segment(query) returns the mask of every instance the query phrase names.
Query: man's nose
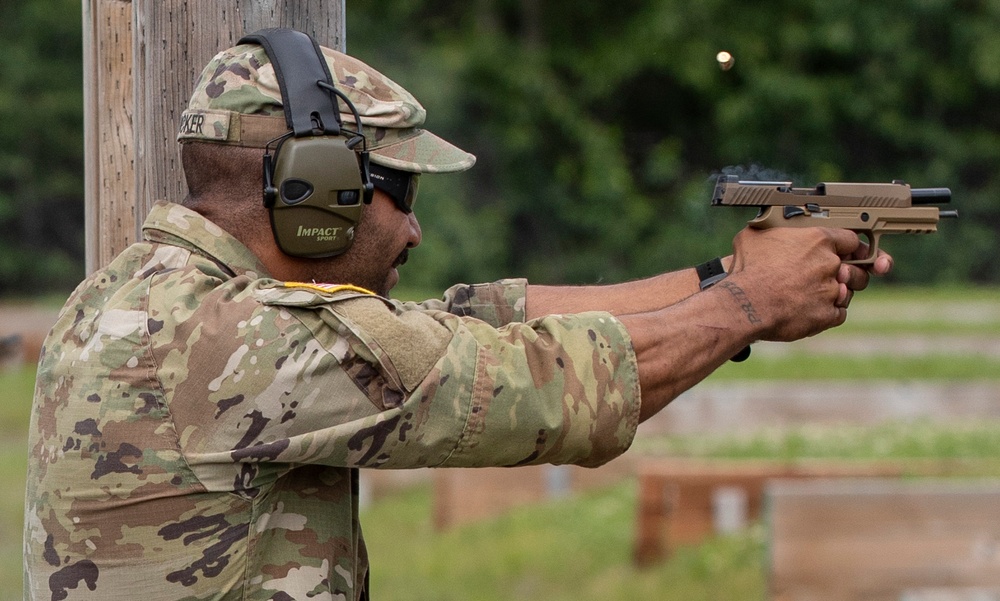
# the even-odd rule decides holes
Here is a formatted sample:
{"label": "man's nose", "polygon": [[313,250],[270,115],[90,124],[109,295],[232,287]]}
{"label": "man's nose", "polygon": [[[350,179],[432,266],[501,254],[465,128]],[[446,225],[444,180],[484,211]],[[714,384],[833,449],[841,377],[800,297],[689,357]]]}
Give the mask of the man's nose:
{"label": "man's nose", "polygon": [[419,245],[422,239],[422,231],[414,212],[407,215],[407,220],[410,230],[407,248],[413,248]]}

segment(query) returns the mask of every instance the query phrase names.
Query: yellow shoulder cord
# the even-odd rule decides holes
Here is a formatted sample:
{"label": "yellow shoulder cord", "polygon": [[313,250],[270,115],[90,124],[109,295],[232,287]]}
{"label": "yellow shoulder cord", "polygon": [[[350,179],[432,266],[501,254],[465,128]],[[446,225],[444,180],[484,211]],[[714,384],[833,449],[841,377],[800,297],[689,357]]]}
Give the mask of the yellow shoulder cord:
{"label": "yellow shoulder cord", "polygon": [[373,296],[377,296],[374,292],[358,286],[350,285],[319,284],[315,283],[291,282],[285,282],[283,287],[290,288],[303,288],[327,294],[335,294],[341,292],[355,292]]}

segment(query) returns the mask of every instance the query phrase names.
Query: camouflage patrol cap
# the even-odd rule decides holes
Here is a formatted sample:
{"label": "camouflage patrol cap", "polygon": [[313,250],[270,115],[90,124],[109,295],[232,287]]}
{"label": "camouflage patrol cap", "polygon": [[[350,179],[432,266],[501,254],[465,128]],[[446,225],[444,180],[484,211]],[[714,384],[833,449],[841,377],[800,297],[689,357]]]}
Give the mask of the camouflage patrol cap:
{"label": "camouflage patrol cap", "polygon": [[[284,115],[280,91],[273,67],[263,47],[255,44],[242,44],[220,52],[210,61],[197,80],[188,108],[183,113],[178,138],[180,142],[203,141],[263,148],[269,142],[289,131]],[[388,167],[411,172],[449,172],[467,170],[475,163],[475,157],[421,127],[427,112],[412,95],[396,83],[361,61],[332,49],[321,47],[336,87],[351,100],[360,115],[372,162]],[[343,122],[349,127],[355,124],[354,115],[341,100],[340,107]]]}

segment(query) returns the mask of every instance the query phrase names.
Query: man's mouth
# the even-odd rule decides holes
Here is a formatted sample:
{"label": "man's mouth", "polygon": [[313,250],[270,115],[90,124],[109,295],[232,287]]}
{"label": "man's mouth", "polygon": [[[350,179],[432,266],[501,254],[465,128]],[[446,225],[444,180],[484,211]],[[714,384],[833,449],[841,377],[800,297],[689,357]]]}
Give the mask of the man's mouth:
{"label": "man's mouth", "polygon": [[397,258],[392,265],[393,268],[396,268],[406,263],[408,259],[409,249],[404,249]]}

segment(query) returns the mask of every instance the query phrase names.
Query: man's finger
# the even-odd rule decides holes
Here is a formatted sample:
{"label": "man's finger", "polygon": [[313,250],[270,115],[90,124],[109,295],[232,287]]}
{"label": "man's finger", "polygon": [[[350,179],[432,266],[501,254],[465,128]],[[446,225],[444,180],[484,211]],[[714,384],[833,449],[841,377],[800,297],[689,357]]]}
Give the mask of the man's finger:
{"label": "man's finger", "polygon": [[844,258],[852,258],[859,249],[863,243],[858,234],[850,230],[844,229],[831,229],[831,238],[837,255]]}
{"label": "man's finger", "polygon": [[838,272],[837,279],[838,282],[846,285],[849,290],[856,291],[864,290],[868,285],[870,278],[869,272],[865,269],[859,266],[846,264],[842,264]]}
{"label": "man's finger", "polygon": [[880,250],[872,267],[872,272],[875,274],[880,276],[888,274],[892,270],[893,264],[893,259],[890,255]]}

